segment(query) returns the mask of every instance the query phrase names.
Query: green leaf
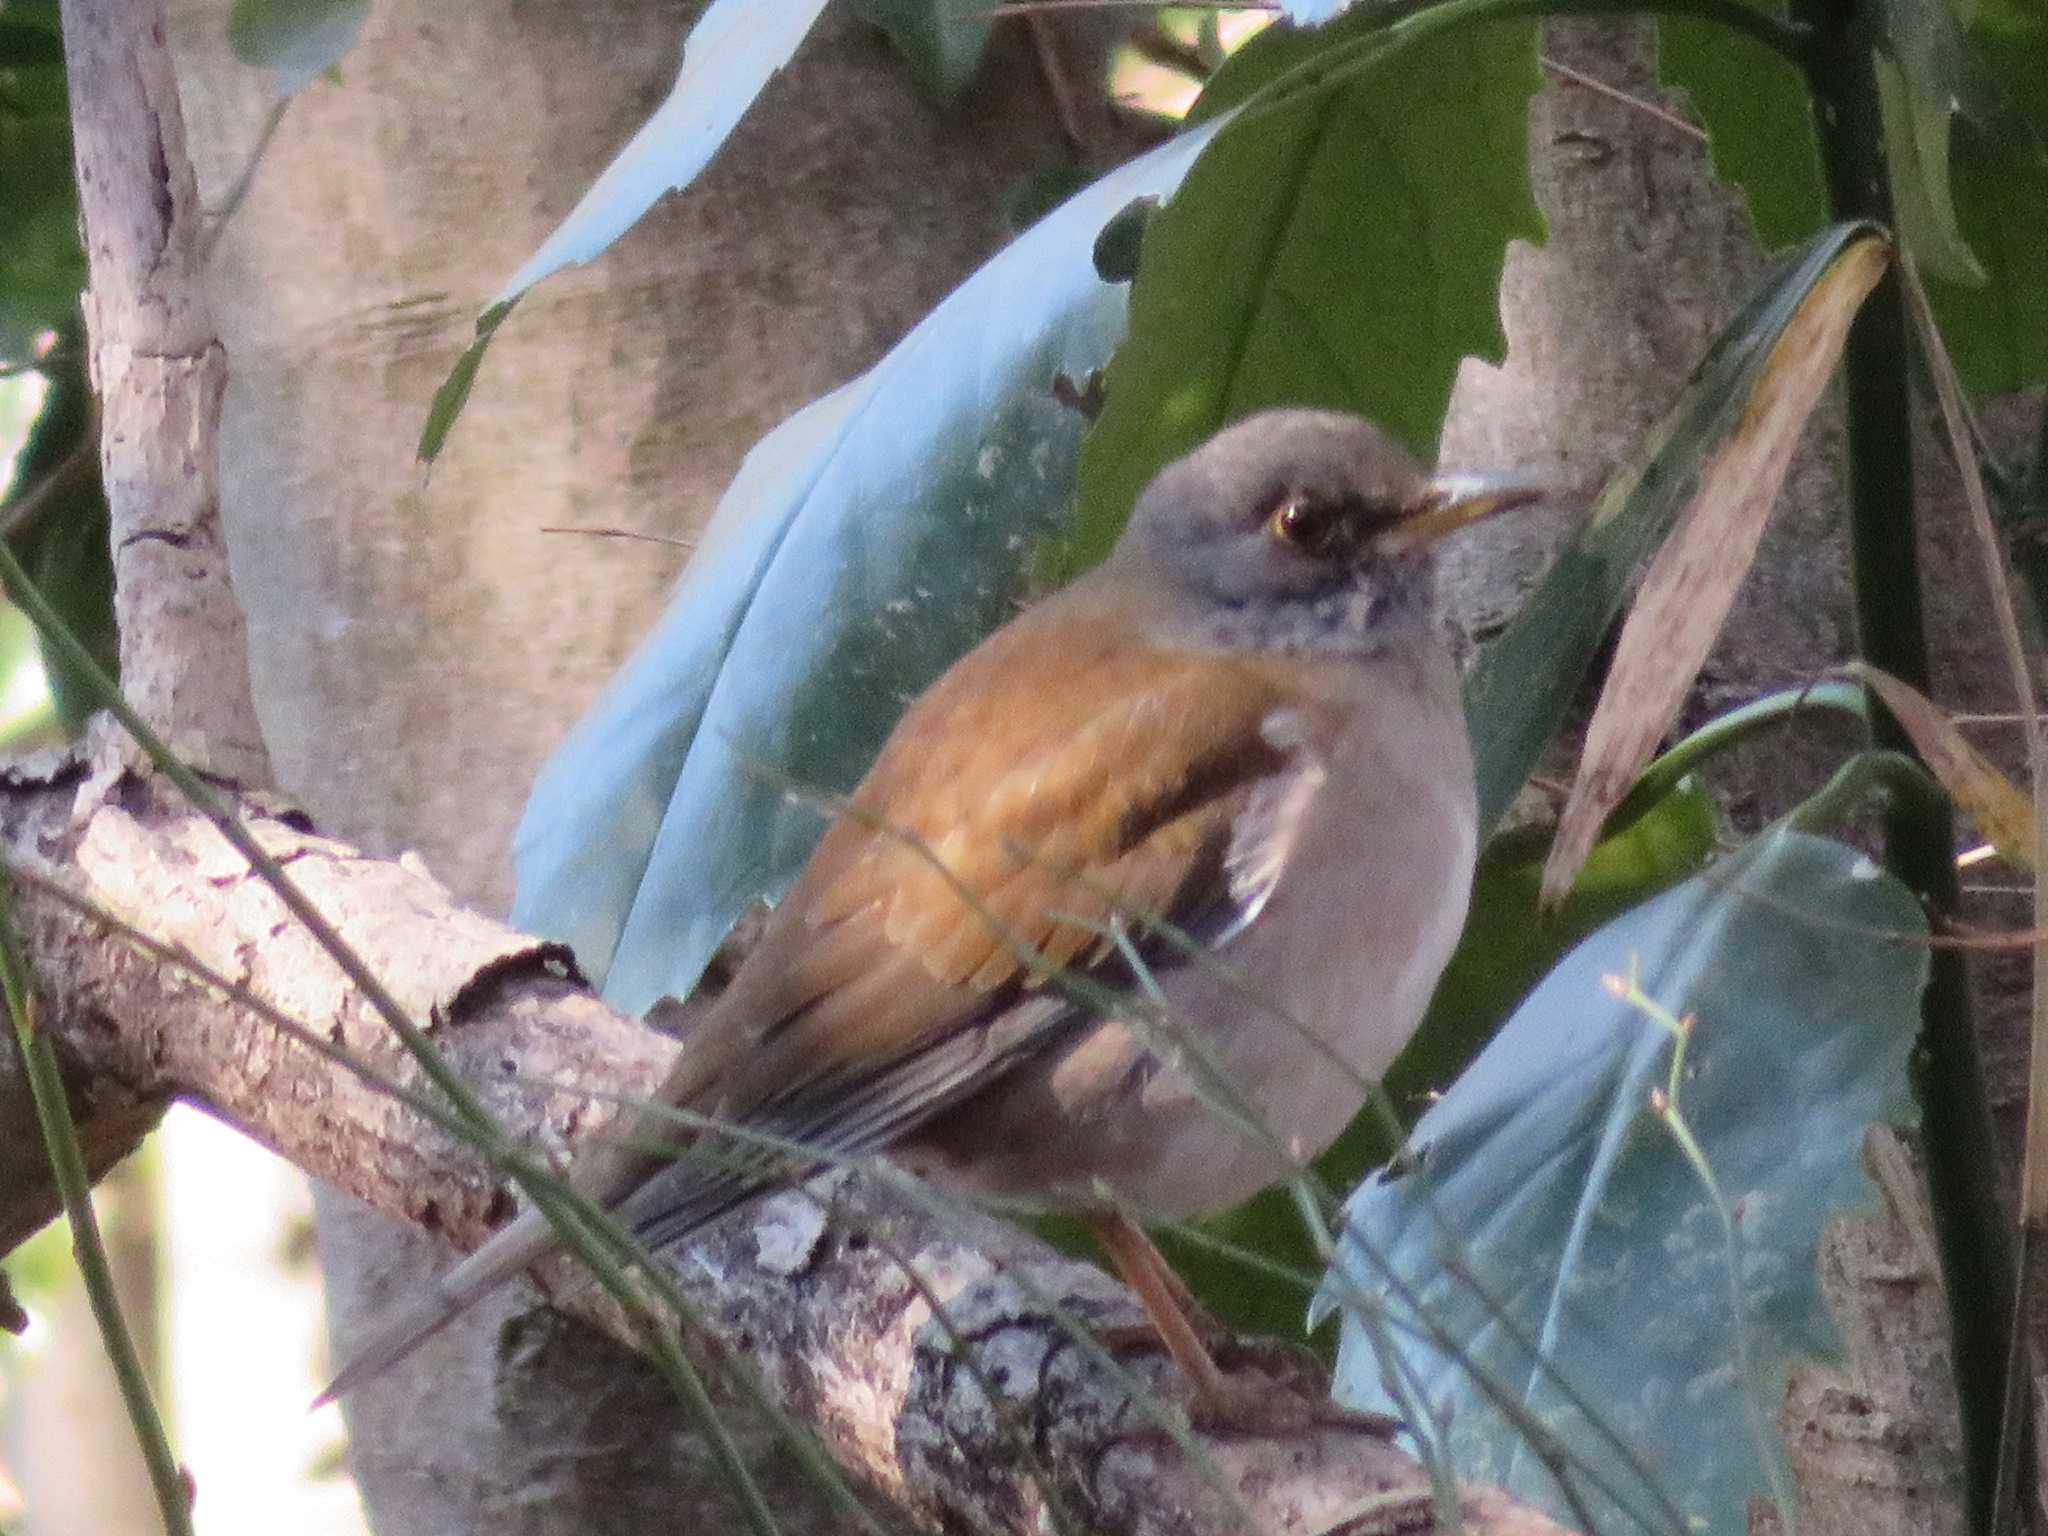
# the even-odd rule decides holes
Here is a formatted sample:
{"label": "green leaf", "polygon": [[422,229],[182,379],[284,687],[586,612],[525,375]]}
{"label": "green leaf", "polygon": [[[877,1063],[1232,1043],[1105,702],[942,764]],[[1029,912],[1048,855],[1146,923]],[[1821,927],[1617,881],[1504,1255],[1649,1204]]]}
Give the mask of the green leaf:
{"label": "green leaf", "polygon": [[[1422,1111],[1425,1094],[1449,1083],[1505,1020],[1516,1004],[1571,945],[1601,925],[1703,867],[1716,846],[1712,799],[1688,782],[1594,849],[1583,881],[1555,917],[1541,917],[1537,906],[1543,839],[1516,832],[1496,838],[1479,862],[1465,931],[1425,1019],[1383,1084],[1405,1121]],[[1206,1245],[1168,1230],[1158,1236],[1178,1271],[1205,1304],[1236,1329],[1288,1337],[1299,1329],[1303,1296]],[[1273,1188],[1233,1211],[1198,1224],[1206,1232],[1308,1274],[1319,1264],[1288,1191]],[[1392,1154],[1379,1113],[1368,1107],[1316,1163],[1317,1174],[1333,1189],[1344,1190]]]}
{"label": "green leaf", "polygon": [[1709,458],[1742,424],[1772,350],[1810,293],[1849,247],[1872,232],[1868,225],[1833,225],[1806,243],[1723,330],[1666,416],[1610,480],[1588,519],[1502,634],[1485,647],[1467,681],[1466,702],[1475,755],[1482,826],[1491,826],[1509,806],[1561,722],[1642,562],[1655,549],[1689,499]]}
{"label": "green leaf", "polygon": [[[1781,54],[1760,42],[1705,19],[1669,15],[1658,18],[1660,79],[1668,86],[1683,89],[1709,136],[1711,162],[1716,176],[1742,194],[1760,245],[1773,252],[1812,236],[1828,219],[1827,194],[1811,100],[1802,72]],[[1781,4],[1767,9],[1782,17]]]}
{"label": "green leaf", "polygon": [[1950,137],[1955,115],[1952,102],[1932,99],[1912,86],[1896,63],[1880,52],[1873,57],[1895,216],[1901,240],[1927,275],[1954,284],[1980,286],[1988,277],[1961,230],[1950,184]]}
{"label": "green leaf", "polygon": [[354,44],[369,10],[369,0],[236,0],[228,22],[228,38],[237,58],[250,65],[273,70],[281,93],[291,96],[335,65]]}
{"label": "green leaf", "polygon": [[1340,24],[1321,29],[1301,26],[1283,17],[1269,25],[1223,60],[1184,119],[1189,126],[1214,119],[1244,104],[1296,68],[1310,63],[1334,44],[1357,38],[1384,28],[1387,22],[1360,15]]}
{"label": "green leaf", "polygon": [[1931,272],[1926,285],[1943,333],[1966,387],[1978,392],[2006,392],[2048,382],[2048,260],[2043,259],[2042,232],[2048,221],[2048,105],[2048,19],[2037,10],[2024,20],[1989,16],[1968,39],[1973,69],[2002,106],[1996,124],[1964,117],[1955,124],[1951,142],[1951,182],[1958,228],[1990,278],[1978,287],[1946,281]]}
{"label": "green leaf", "polygon": [[464,350],[432,398],[417,446],[417,458],[429,465],[438,457],[454,424],[467,402],[485,354],[496,331],[514,308],[516,299],[493,304],[478,317],[472,341]]}
{"label": "green leaf", "polygon": [[867,20],[884,31],[907,62],[921,87],[941,100],[951,100],[969,84],[978,70],[992,24],[979,0],[856,0],[856,9]]}
{"label": "green leaf", "polygon": [[[1107,403],[1083,450],[1075,533],[1062,562],[1073,569],[1093,562],[1112,545],[1135,496],[1159,469],[1230,421],[1273,405],[1317,405],[1369,415],[1419,451],[1431,456],[1460,358],[1501,352],[1497,289],[1507,240],[1542,235],[1526,174],[1528,100],[1540,84],[1531,23],[1514,20],[1408,37],[1388,30],[1381,50],[1324,82],[1250,105],[1226,123],[1173,199],[1149,222],[1131,302],[1130,334],[1107,370]],[[1386,25],[1369,14],[1314,34],[1321,48],[1338,48]]]}
{"label": "green leaf", "polygon": [[31,21],[22,21],[11,15],[0,16],[0,70],[15,70],[35,66],[61,66],[63,62],[61,34],[51,27]]}
{"label": "green leaf", "polygon": [[[1911,893],[1856,849],[1782,830],[1593,935],[1552,972],[1475,1064],[1417,1124],[1405,1173],[1366,1182],[1352,1198],[1342,1285],[1325,1284],[1323,1307],[1362,1292],[1388,1300],[1396,1349],[1416,1376],[1419,1398],[1442,1409],[1443,1441],[1459,1478],[1496,1484],[1570,1519],[1550,1471],[1474,1379],[1481,1372],[1635,1510],[1654,1510],[1660,1488],[1691,1531],[1741,1536],[1754,1498],[1773,1492],[1772,1460],[1783,1454],[1767,1426],[1794,1362],[1840,1354],[1821,1296],[1815,1256],[1825,1224],[1873,1195],[1858,1162],[1866,1125],[1902,1106],[1929,952],[1883,935],[1925,935],[1925,918]],[[1650,1112],[1651,1090],[1671,1088],[1672,1037],[1602,983],[1639,967],[1641,989],[1673,1014],[1695,1018],[1675,1101],[1734,1215],[1747,1381],[1740,1366],[1726,1237],[1716,1207],[1670,1129]],[[1386,1408],[1378,1363],[1357,1317],[1345,1314],[1338,1396],[1354,1407]],[[1581,1480],[1598,1529],[1639,1528]],[[1617,1446],[1586,1416],[1582,1402],[1620,1439]],[[1539,1341],[1549,1370],[1528,1355],[1525,1341]]]}
{"label": "green leaf", "polygon": [[[95,441],[91,437],[93,417],[77,321],[70,321],[59,334],[64,364],[46,369],[49,387],[40,413],[18,457],[10,496],[39,487],[34,514],[10,535],[11,547],[38,587],[109,675],[118,669],[109,522]],[[43,658],[52,700],[62,721],[75,730],[96,706],[91,692],[59,653],[45,646]]]}
{"label": "green leaf", "polygon": [[[4,98],[0,98],[0,227],[0,364],[17,365],[33,359],[38,337],[73,321],[86,277],[85,259],[79,236],[69,122],[61,63],[7,67]],[[24,35],[39,30],[20,23]]]}

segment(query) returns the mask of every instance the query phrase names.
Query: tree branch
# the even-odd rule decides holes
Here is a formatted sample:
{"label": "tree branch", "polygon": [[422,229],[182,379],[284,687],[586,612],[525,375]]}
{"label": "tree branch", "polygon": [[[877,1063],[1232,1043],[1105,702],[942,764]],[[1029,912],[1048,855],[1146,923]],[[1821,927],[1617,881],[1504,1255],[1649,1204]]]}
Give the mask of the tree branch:
{"label": "tree branch", "polygon": [[110,513],[123,687],[131,702],[190,762],[241,783],[264,784],[270,773],[248,683],[244,619],[229,579],[219,508],[218,428],[228,363],[198,285],[197,242],[200,215],[160,0],[64,0],[61,10],[79,195],[91,281],[84,303],[94,385],[101,401],[101,469]]}
{"label": "tree branch", "polygon": [[[1075,1344],[1055,1311],[1113,1330],[1141,1320],[1134,1299],[1106,1277],[987,1217],[936,1215],[859,1176],[835,1175],[814,1198],[793,1191],[728,1220],[665,1262],[706,1325],[712,1354],[751,1370],[865,1482],[934,1523],[1033,1531],[1045,1499],[1034,1468],[1050,1469],[1056,1499],[1097,1531],[1161,1533],[1235,1530],[1230,1505],[1133,1399],[1132,1387]],[[29,889],[21,903],[48,1024],[71,1070],[83,1114],[131,1124],[168,1093],[192,1096],[298,1165],[380,1208],[471,1247],[512,1213],[509,1190],[472,1154],[354,1074],[65,904]],[[251,824],[364,957],[415,1010],[519,1139],[546,1148],[605,1129],[611,1095],[647,1091],[676,1046],[605,1007],[572,981],[560,950],[462,910],[415,860],[375,861],[250,803]],[[212,827],[151,781],[128,780],[74,813],[73,779],[0,799],[11,856],[210,967],[403,1083],[417,1081],[409,1061],[345,980]],[[1212,1466],[1267,1530],[1422,1530],[1434,1522],[1427,1474],[1387,1442],[1345,1425],[1321,1425],[1279,1438],[1203,1438]],[[26,1160],[0,1156],[0,1239],[13,1242],[52,1208],[46,1181],[25,1179]],[[1483,1489],[1468,1495],[1464,1518],[1479,1530],[1549,1532],[1545,1519]],[[1163,1403],[1181,1403],[1178,1374],[1149,1348],[1125,1353],[1125,1366]],[[619,1327],[559,1265],[542,1282],[566,1307]],[[949,1328],[897,1261],[901,1256],[948,1312]],[[1006,1403],[992,1412],[982,1385],[995,1382]]]}

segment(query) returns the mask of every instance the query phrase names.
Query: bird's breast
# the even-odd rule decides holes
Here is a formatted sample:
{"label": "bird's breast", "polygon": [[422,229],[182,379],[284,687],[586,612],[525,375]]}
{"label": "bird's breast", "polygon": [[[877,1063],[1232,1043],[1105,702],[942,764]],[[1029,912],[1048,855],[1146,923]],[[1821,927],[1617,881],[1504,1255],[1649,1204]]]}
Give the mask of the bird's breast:
{"label": "bird's breast", "polygon": [[[1214,1043],[1217,1065],[1291,1159],[1314,1157],[1342,1131],[1419,1023],[1464,925],[1475,855],[1477,815],[1470,754],[1451,663],[1431,656],[1392,681],[1372,678],[1342,727],[1306,751],[1264,811],[1286,813],[1263,833],[1276,868],[1260,909],[1220,950],[1216,967],[1184,966],[1164,982],[1168,1004]],[[1142,1194],[1160,1208],[1195,1210],[1230,1204],[1276,1177],[1271,1151],[1227,1130],[1192,1073],[1157,1069],[1143,1089],[1144,1110],[1163,1126],[1185,1121],[1167,1140],[1179,1154],[1157,1161]]]}

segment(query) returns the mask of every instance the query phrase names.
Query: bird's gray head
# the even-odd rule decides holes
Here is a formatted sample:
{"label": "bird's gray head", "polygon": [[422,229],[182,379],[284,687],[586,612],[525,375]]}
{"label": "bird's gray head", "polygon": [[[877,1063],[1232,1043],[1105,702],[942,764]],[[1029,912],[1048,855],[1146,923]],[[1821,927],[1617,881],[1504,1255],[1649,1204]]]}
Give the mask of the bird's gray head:
{"label": "bird's gray head", "polygon": [[1230,426],[1159,474],[1139,499],[1114,557],[1198,602],[1177,605],[1199,638],[1232,647],[1293,650],[1372,649],[1398,634],[1427,630],[1435,625],[1431,546],[1440,535],[1498,509],[1532,500],[1530,493],[1468,480],[1433,478],[1392,437],[1360,418],[1332,412],[1294,409],[1265,412]]}

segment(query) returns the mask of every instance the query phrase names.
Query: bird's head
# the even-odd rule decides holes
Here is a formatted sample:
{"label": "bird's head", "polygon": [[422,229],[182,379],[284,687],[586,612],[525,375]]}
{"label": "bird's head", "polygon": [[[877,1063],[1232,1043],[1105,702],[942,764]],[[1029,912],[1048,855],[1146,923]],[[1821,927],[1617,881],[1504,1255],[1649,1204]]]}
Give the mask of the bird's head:
{"label": "bird's head", "polygon": [[1222,641],[1260,646],[1369,645],[1384,634],[1433,623],[1431,551],[1440,537],[1492,514],[1539,499],[1533,487],[1471,477],[1432,475],[1386,433],[1360,418],[1332,412],[1292,409],[1267,412],[1239,421],[1161,472],[1138,500],[1114,558],[1198,602],[1193,607]]}

